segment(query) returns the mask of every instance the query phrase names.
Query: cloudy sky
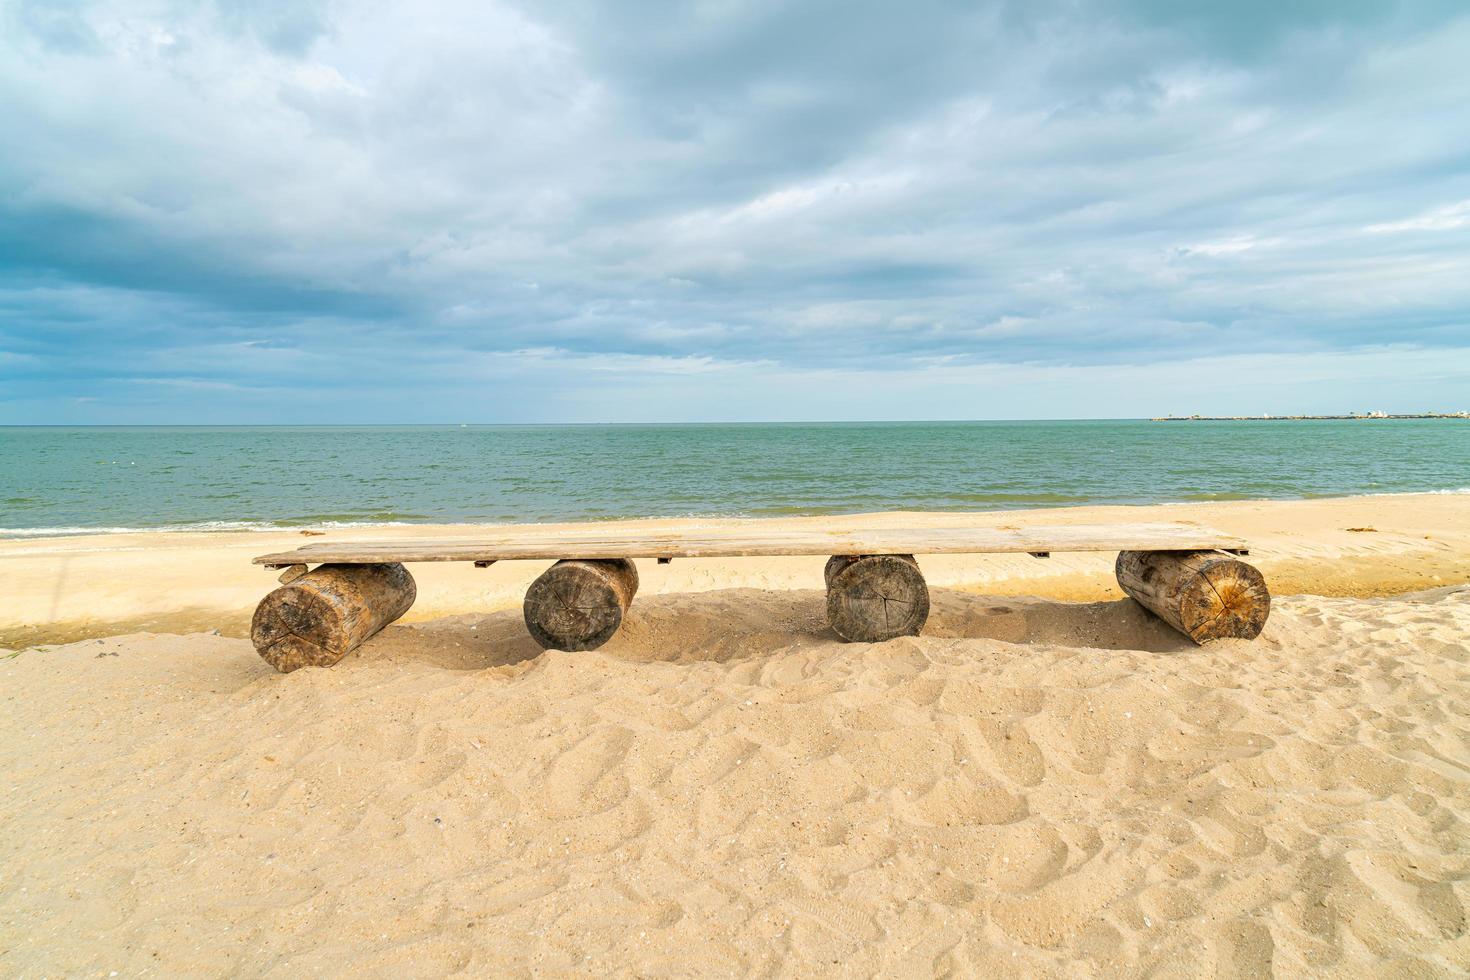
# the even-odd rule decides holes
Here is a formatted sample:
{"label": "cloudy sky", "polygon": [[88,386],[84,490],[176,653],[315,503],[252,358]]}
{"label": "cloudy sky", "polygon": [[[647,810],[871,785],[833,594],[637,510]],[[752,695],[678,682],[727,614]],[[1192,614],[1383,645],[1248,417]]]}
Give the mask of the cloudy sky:
{"label": "cloudy sky", "polygon": [[0,422],[448,422],[1117,417],[1162,413],[1470,409],[1470,10],[1463,1],[1338,0],[905,2],[357,2],[0,0]]}

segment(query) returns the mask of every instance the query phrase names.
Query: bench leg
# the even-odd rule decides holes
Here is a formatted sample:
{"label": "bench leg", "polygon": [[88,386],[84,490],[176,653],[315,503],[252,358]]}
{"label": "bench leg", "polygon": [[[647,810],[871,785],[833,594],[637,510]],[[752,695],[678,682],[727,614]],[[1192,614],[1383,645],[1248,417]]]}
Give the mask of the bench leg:
{"label": "bench leg", "polygon": [[524,619],[529,632],[541,647],[570,651],[592,650],[606,642],[617,631],[639,585],[636,567],[630,559],[605,559],[601,560],[565,560],[557,562],[533,582],[527,592],[524,604]]}
{"label": "bench leg", "polygon": [[1174,628],[1199,643],[1226,638],[1254,639],[1260,634],[1269,616],[1271,600],[1265,580],[1256,568],[1231,556],[1209,551],[1120,552],[1115,567],[1116,577],[1123,591]]}
{"label": "bench leg", "polygon": [[408,611],[417,596],[414,580],[402,564],[327,564],[295,577],[266,596],[257,607],[252,620],[251,639],[262,658],[283,673],[306,666],[329,667]]}
{"label": "bench leg", "polygon": [[872,555],[868,556],[833,556],[827,563],[826,570],[828,619],[833,628],[845,641],[878,642],[905,635],[918,635],[929,614],[929,593],[920,569],[912,555]]}

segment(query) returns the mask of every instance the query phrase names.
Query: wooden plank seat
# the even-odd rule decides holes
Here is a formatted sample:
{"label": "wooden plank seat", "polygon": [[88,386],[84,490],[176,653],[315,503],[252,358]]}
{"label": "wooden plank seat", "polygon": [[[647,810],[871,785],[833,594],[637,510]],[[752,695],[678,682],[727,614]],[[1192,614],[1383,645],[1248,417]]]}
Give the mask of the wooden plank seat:
{"label": "wooden plank seat", "polygon": [[1269,614],[1270,594],[1258,570],[1238,559],[1249,552],[1242,540],[1207,528],[1177,523],[1054,526],[851,529],[834,526],[791,529],[754,524],[726,528],[654,531],[612,525],[550,531],[533,527],[493,529],[469,539],[318,543],[254,558],[256,564],[284,570],[282,587],[269,594],[256,610],[251,637],[263,657],[284,672],[308,665],[329,666],[408,610],[416,591],[404,563],[468,561],[482,567],[504,560],[555,560],[528,590],[524,611],[528,630],[541,646],[570,650],[595,649],[615,633],[636,592],[639,578],[632,559],[826,555],[827,616],[837,634],[848,641],[873,642],[920,633],[929,612],[928,590],[914,555],[1020,553],[1041,557],[1060,552],[1118,552],[1116,575],[1125,593],[1198,643],[1226,637],[1255,638]]}

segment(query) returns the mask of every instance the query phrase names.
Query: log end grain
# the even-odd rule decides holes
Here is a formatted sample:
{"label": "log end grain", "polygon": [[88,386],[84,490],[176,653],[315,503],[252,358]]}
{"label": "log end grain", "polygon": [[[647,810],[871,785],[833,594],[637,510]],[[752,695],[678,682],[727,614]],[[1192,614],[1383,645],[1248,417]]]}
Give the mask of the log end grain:
{"label": "log end grain", "polygon": [[832,628],[845,640],[856,642],[878,642],[906,635],[918,635],[927,619],[930,605],[928,589],[917,563],[912,555],[871,555],[867,556],[835,556],[827,563],[827,615]]}
{"label": "log end grain", "polygon": [[560,560],[534,581],[527,592],[523,609],[527,630],[542,648],[578,651],[597,649],[615,634],[638,588],[638,576],[635,564],[630,559]]}
{"label": "log end grain", "polygon": [[1260,635],[1270,614],[1271,596],[1263,576],[1254,566],[1217,552],[1120,552],[1115,569],[1119,585],[1135,600],[1198,644],[1226,638],[1253,639]]}

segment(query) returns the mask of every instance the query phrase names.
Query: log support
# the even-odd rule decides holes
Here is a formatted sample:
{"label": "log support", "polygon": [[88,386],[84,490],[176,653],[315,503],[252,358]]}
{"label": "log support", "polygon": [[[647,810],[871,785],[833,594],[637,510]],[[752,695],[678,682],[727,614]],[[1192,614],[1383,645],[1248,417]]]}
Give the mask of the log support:
{"label": "log support", "polygon": [[833,556],[826,565],[827,611],[829,622],[841,638],[854,642],[878,642],[906,635],[918,635],[929,614],[929,596],[926,583],[913,555]]}
{"label": "log support", "polygon": [[283,673],[306,666],[329,667],[408,611],[417,596],[414,580],[401,563],[377,564],[327,564],[293,578],[266,596],[257,607],[252,622],[251,639],[262,658]]}
{"label": "log support", "polygon": [[286,568],[278,577],[278,581],[282,584],[288,584],[300,578],[308,572],[308,566],[304,564],[296,564]]}
{"label": "log support", "polygon": [[639,582],[636,567],[631,559],[559,560],[531,584],[524,601],[524,616],[527,629],[542,648],[572,651],[592,650],[604,644],[617,630],[636,593]]}
{"label": "log support", "polygon": [[1214,551],[1126,551],[1119,554],[1115,569],[1118,582],[1124,592],[1176,629],[1198,643],[1227,638],[1255,639],[1261,632],[1270,613],[1270,592],[1259,570],[1233,556]]}

